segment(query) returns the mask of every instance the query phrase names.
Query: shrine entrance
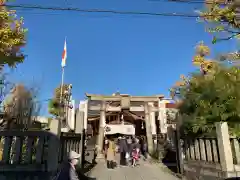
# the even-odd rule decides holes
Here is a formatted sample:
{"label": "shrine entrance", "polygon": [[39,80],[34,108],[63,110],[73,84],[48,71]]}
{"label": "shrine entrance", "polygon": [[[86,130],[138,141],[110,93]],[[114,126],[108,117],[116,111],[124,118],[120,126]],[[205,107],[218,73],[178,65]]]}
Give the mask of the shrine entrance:
{"label": "shrine entrance", "polygon": [[86,115],[85,119],[88,124],[92,126],[92,134],[97,137],[96,147],[98,156],[99,159],[103,158],[103,148],[104,136],[107,134],[120,134],[140,136],[145,136],[147,140],[148,152],[149,154],[153,154],[156,150],[157,139],[158,135],[163,134],[167,134],[168,123],[167,120],[167,104],[168,104],[167,100],[164,100],[162,95],[148,96],[132,96],[125,94],[117,93],[109,96],[107,95],[102,95],[86,94],[87,99],[85,102],[84,111]]}

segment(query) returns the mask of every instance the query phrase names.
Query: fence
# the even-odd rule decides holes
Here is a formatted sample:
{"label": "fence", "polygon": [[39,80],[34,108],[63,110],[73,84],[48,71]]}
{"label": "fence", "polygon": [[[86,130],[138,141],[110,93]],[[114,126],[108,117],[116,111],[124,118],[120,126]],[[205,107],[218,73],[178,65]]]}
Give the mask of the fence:
{"label": "fence", "polygon": [[199,138],[195,139],[188,139],[184,141],[184,149],[185,159],[189,161],[194,160],[204,161],[210,163],[219,163],[220,161],[218,144],[217,143],[217,138]]}
{"label": "fence", "polygon": [[54,154],[56,154],[56,148],[54,151],[53,147],[57,147],[58,143],[57,137],[53,134],[48,132],[40,131],[0,131],[1,145],[1,151],[2,157],[0,163],[0,179],[21,179],[32,177],[44,178],[47,179],[50,175],[54,167]]}
{"label": "fence", "polygon": [[83,115],[81,112],[76,122],[76,128],[75,133],[61,133],[61,122],[55,119],[51,121],[50,126],[50,132],[44,131],[0,131],[0,179],[7,180],[26,180],[24,179],[31,180],[50,179],[56,172],[60,163],[67,157],[67,153],[71,150],[73,150],[83,155],[83,141],[81,128],[84,126],[81,126]]}
{"label": "fence", "polygon": [[62,132],[60,138],[60,146],[59,159],[59,163],[63,162],[65,157],[64,157],[68,152],[72,150],[80,154],[81,154],[82,148],[81,150],[82,144],[82,140],[81,142],[82,136],[82,134],[78,133],[66,132]]}
{"label": "fence", "polygon": [[210,176],[211,177],[222,177],[221,173],[222,171],[220,163],[219,148],[217,138],[198,138],[196,139],[186,139],[185,138],[183,147],[184,161],[184,165],[185,175],[188,177],[196,179],[196,178],[203,177]]}
{"label": "fence", "polygon": [[183,164],[185,175],[190,179],[200,179],[198,178],[219,179],[229,177],[235,177],[240,175],[240,155],[239,140],[235,138],[230,138],[229,136],[227,123],[216,123],[216,131],[217,137],[213,138],[207,138],[187,139],[183,139],[182,148],[183,160]]}

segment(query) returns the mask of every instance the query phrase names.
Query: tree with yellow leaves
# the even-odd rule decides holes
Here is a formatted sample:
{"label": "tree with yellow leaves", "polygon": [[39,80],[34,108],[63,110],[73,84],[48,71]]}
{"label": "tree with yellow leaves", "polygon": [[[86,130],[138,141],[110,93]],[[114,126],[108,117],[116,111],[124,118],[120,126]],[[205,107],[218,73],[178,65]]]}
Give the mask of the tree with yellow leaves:
{"label": "tree with yellow leaves", "polygon": [[[214,44],[221,41],[230,40],[235,38],[238,39],[240,38],[240,1],[238,0],[228,1],[218,0],[214,1],[210,0],[206,0],[206,9],[200,12],[200,19],[204,20],[204,22],[207,22],[207,30],[214,35],[212,42]],[[237,50],[236,52],[233,52],[222,55],[220,58],[221,61],[225,60],[236,61],[240,59],[240,54]]]}
{"label": "tree with yellow leaves", "polygon": [[240,33],[240,21],[239,10],[240,4],[237,0],[231,1],[226,1],[218,0],[214,1],[206,0],[207,9],[201,12],[200,13],[200,17],[206,21],[207,21],[209,26],[208,30],[213,33],[216,33],[216,35],[225,35],[225,37],[214,36],[213,43],[224,40],[229,40],[235,37],[239,37]]}
{"label": "tree with yellow leaves", "polygon": [[10,10],[7,9],[5,5],[6,4],[5,0],[0,0],[0,65],[1,67],[5,65],[7,65],[11,67],[15,67],[18,63],[22,63],[24,60],[25,55],[21,52],[21,48],[26,44],[25,38],[26,32],[27,31],[23,26],[23,18],[17,19],[16,11]]}
{"label": "tree with yellow leaves", "polygon": [[207,58],[210,54],[210,50],[208,46],[207,46],[201,41],[202,42],[198,43],[195,49],[196,49],[195,56],[193,58],[193,65],[199,67],[202,73],[205,75],[214,69],[213,67],[217,65],[218,63],[215,61]]}
{"label": "tree with yellow leaves", "polygon": [[[193,65],[198,67],[201,73],[204,75],[213,71],[215,66],[219,65],[218,64],[218,63],[212,60],[206,58],[210,55],[210,48],[207,46],[201,41],[202,42],[199,42],[195,48],[195,54],[192,61]],[[189,83],[189,79],[183,75],[180,76],[180,81],[177,81],[173,87],[173,88],[170,89],[171,95],[171,96],[176,98],[176,95],[180,93],[180,88],[185,86]]]}

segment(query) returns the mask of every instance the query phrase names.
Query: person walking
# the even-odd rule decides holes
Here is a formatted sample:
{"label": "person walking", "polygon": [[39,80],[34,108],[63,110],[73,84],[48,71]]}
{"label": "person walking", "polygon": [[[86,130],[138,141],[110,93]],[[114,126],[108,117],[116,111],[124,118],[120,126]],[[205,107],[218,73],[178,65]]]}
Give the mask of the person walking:
{"label": "person walking", "polygon": [[74,151],[70,151],[70,152],[68,156],[68,162],[64,164],[62,168],[55,178],[57,180],[79,180],[78,175],[76,171],[75,167],[78,163],[79,159],[81,155],[77,153]]}
{"label": "person walking", "polygon": [[111,138],[108,142],[107,155],[107,168],[110,169],[114,169],[115,163],[115,153],[116,147],[114,142]]}
{"label": "person walking", "polygon": [[141,150],[140,140],[137,138],[135,138],[134,149],[136,150],[138,157],[136,160],[136,164],[137,163],[140,157],[141,152],[140,154]]}
{"label": "person walking", "polygon": [[139,149],[140,151],[141,147],[140,142],[138,138],[135,138],[134,143],[134,148]]}
{"label": "person walking", "polygon": [[127,141],[127,148],[125,156],[126,164],[129,165],[131,160],[133,159],[131,159],[132,157],[132,153],[134,146],[132,138],[127,138],[126,143]]}
{"label": "person walking", "polygon": [[120,165],[125,166],[126,165],[126,161],[125,157],[127,149],[126,137],[125,139],[124,135],[120,140],[119,146],[120,156]]}
{"label": "person walking", "polygon": [[142,153],[145,161],[147,158],[147,142],[145,137],[143,137],[142,146]]}
{"label": "person walking", "polygon": [[132,152],[132,167],[135,167],[137,164],[138,159],[139,161],[139,149],[135,147],[134,148]]}
{"label": "person walking", "polygon": [[63,162],[63,163],[56,174],[52,179],[53,180],[96,180],[96,178],[87,176],[83,173],[75,168],[79,161],[79,159],[81,155],[77,153],[74,151],[70,151],[68,155],[68,157],[67,162]]}

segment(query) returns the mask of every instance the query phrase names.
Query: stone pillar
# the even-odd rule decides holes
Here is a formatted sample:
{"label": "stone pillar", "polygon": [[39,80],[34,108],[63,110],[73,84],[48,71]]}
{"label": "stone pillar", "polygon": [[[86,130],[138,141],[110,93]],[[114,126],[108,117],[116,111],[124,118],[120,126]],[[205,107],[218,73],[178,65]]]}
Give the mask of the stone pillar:
{"label": "stone pillar", "polygon": [[159,121],[160,129],[160,133],[167,133],[167,116],[166,103],[164,101],[160,100],[159,101],[158,106],[159,110],[159,114],[158,119],[160,122]]}
{"label": "stone pillar", "polygon": [[81,134],[81,142],[79,148],[79,152],[76,152],[81,154],[81,157],[79,159],[79,164],[82,169],[85,155],[84,145],[85,143],[84,123],[84,114],[83,110],[79,108],[79,111],[77,112],[76,119],[75,129],[75,133],[80,134]]}
{"label": "stone pillar", "polygon": [[218,122],[214,125],[216,125],[216,131],[217,135],[219,152],[220,158],[220,162],[222,170],[225,174],[226,177],[231,177],[231,174],[234,170],[233,159],[229,135],[227,122]]}
{"label": "stone pillar", "polygon": [[166,110],[164,100],[163,102],[160,98],[159,100],[158,105],[159,115],[158,113],[159,128],[158,126],[159,130],[158,140],[157,144],[158,148],[157,147],[158,151],[158,157],[161,162],[164,157],[164,153],[165,151],[164,147],[167,137],[167,127],[165,126],[166,124]]}
{"label": "stone pillar", "polygon": [[106,123],[106,105],[104,101],[103,101],[101,105],[100,114],[99,129],[99,131],[97,141],[97,156],[98,160],[100,157],[100,159],[104,158],[103,152],[103,148],[104,134],[104,130]]}
{"label": "stone pillar", "polygon": [[88,100],[83,100],[85,101],[80,101],[79,108],[80,111],[84,113],[83,122],[84,131],[85,130],[87,130],[88,116]]}
{"label": "stone pillar", "polygon": [[151,155],[153,152],[153,141],[151,127],[150,116],[149,111],[149,107],[148,103],[145,103],[144,109],[145,113],[145,118],[146,132],[148,147],[148,153]]}
{"label": "stone pillar", "polygon": [[88,100],[85,100],[84,113],[84,128],[86,134],[88,122]]}
{"label": "stone pillar", "polygon": [[[70,96],[69,100],[65,103],[67,104],[65,109],[66,115],[67,131],[72,130],[74,130],[75,122],[75,100],[72,99],[72,96]],[[72,105],[72,109],[71,107]]]}
{"label": "stone pillar", "polygon": [[51,146],[49,146],[47,154],[47,164],[48,170],[49,172],[53,172],[57,170],[58,164],[58,154],[60,149],[60,145],[61,127],[61,121],[57,119],[52,119],[50,123],[50,133],[48,134],[52,134],[49,137],[49,141],[48,141]]}
{"label": "stone pillar", "polygon": [[[149,114],[150,112],[150,119],[151,127],[152,135],[156,136],[156,125],[155,118],[156,120],[155,115],[156,113],[155,112],[150,110]],[[152,103],[149,103],[150,108],[151,107],[154,107],[154,103],[150,102]]]}

